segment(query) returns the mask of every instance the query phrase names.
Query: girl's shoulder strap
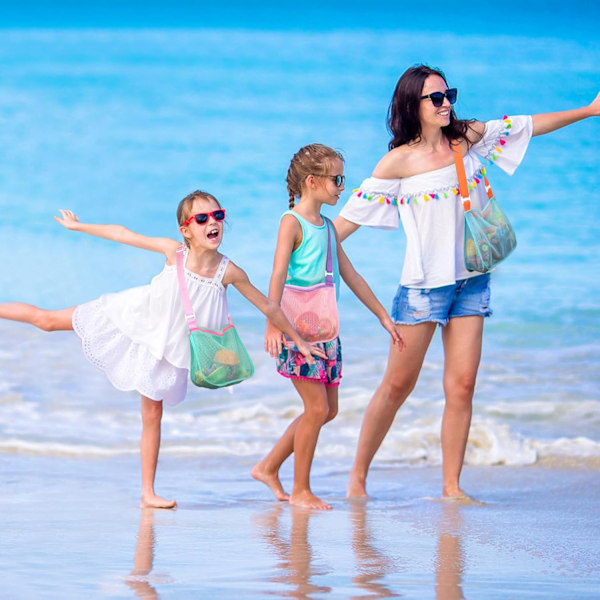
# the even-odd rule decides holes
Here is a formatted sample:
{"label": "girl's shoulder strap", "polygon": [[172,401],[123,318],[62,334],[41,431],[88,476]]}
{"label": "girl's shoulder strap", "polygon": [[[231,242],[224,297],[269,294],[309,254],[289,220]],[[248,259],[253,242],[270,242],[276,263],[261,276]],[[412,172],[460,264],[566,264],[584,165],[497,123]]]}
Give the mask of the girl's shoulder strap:
{"label": "girl's shoulder strap", "polygon": [[222,255],[221,260],[217,269],[217,271],[213,280],[217,283],[221,284],[226,271],[228,265],[230,261],[230,259],[224,255]]}

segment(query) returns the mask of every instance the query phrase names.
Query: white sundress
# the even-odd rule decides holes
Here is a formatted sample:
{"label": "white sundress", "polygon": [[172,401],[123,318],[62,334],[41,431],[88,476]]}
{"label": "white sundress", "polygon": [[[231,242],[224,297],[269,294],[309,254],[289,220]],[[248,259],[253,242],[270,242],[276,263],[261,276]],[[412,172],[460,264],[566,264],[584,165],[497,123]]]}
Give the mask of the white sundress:
{"label": "white sundress", "polygon": [[[147,285],[105,295],[77,307],[73,315],[73,328],[81,340],[83,352],[91,363],[105,372],[108,378],[117,389],[125,391],[134,390],[153,400],[163,400],[170,405],[176,405],[185,399],[189,374],[190,356],[187,326],[178,285],[176,265],[165,266],[162,271]],[[225,287],[222,283],[229,259],[223,255],[214,278],[205,278],[185,269],[186,282],[199,327],[220,331],[228,322],[228,306]],[[188,252],[187,247],[184,253],[184,266],[187,261]]]}
{"label": "white sundress", "polygon": [[[429,289],[453,284],[459,280],[480,275],[466,270],[463,251],[464,224],[464,212],[459,192],[455,164],[402,179],[385,179],[369,177],[354,192],[342,209],[339,215],[354,223],[384,229],[396,229],[402,223],[406,236],[406,251],[400,284],[407,287]],[[480,158],[495,164],[511,175],[520,163],[527,149],[532,133],[532,118],[528,116],[506,116],[499,120],[488,121],[481,140],[469,148],[464,160],[473,209],[481,209],[488,200],[483,181],[485,170]]]}

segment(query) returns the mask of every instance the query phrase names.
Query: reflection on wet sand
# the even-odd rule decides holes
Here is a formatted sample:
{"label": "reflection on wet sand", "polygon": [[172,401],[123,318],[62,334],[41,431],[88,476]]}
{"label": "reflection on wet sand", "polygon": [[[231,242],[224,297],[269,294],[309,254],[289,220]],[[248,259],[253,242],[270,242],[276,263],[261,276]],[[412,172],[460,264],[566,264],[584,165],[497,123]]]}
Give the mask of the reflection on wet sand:
{"label": "reflection on wet sand", "polygon": [[[401,559],[409,549],[402,546],[402,540],[397,540],[398,552],[392,556],[385,553],[383,549],[397,546],[393,541],[384,536],[380,539],[374,539],[370,524],[370,511],[374,508],[363,502],[351,502],[348,513],[351,529],[351,540],[350,545],[354,559],[354,566],[345,567],[343,572],[336,573],[322,563],[315,565],[315,551],[309,541],[309,523],[312,516],[324,517],[321,513],[282,504],[275,505],[267,512],[257,515],[254,522],[261,536],[275,552],[277,560],[274,565],[277,573],[268,580],[281,586],[275,593],[271,587],[265,594],[309,600],[333,592],[339,592],[339,587],[334,588],[315,584],[316,576],[326,581],[334,574],[339,582],[347,573],[353,584],[348,584],[348,598],[354,600],[406,597],[407,578],[415,567],[408,558]],[[431,578],[427,576],[433,563],[435,570],[435,600],[464,600],[462,585],[465,562],[462,540],[464,526],[460,506],[452,503],[442,503],[437,523],[435,514],[429,514],[430,520],[422,526],[436,538],[435,554],[422,565],[416,581],[424,574],[429,587]]]}
{"label": "reflection on wet sand", "polygon": [[447,502],[442,505],[442,512],[438,526],[438,537],[437,558],[435,563],[436,577],[436,600],[464,600],[462,585],[462,579],[465,566],[464,552],[462,546],[462,538],[463,520],[461,514],[461,507],[456,504]]}
{"label": "reflection on wet sand", "polygon": [[[354,583],[361,591],[361,595],[351,596],[356,600],[364,598],[397,598],[403,595],[393,591],[381,581],[394,567],[393,561],[374,546],[371,537],[367,515],[367,504],[363,502],[352,502],[350,506],[350,518],[352,525],[352,548],[356,561],[356,573],[353,578]],[[368,595],[362,593],[367,591]]]}
{"label": "reflection on wet sand", "polygon": [[153,584],[164,583],[172,583],[171,579],[167,576],[163,575],[152,574],[154,559],[156,539],[155,540],[154,521],[155,509],[147,508],[141,510],[140,522],[134,559],[134,568],[125,579],[126,585],[134,591],[136,597],[148,600],[160,599],[160,596]]}
{"label": "reflection on wet sand", "polygon": [[[313,563],[313,551],[309,539],[309,521],[313,513],[309,510],[299,507],[277,504],[271,510],[258,516],[254,523],[259,527],[261,537],[274,549],[279,561],[277,565],[278,574],[270,579],[274,583],[284,584],[285,588],[281,593],[277,592],[279,596],[307,600],[311,599],[313,594],[325,594],[332,591],[331,587],[318,585],[312,582],[314,577],[327,575],[328,571],[323,568],[317,568]],[[291,515],[291,523],[289,534],[283,531],[281,516],[285,513]]]}

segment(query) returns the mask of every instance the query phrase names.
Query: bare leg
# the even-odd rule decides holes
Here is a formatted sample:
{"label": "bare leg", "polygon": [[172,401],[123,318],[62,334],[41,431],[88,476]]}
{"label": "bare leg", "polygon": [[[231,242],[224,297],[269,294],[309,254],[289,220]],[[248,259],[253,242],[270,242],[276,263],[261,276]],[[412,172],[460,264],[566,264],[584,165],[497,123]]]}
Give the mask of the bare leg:
{"label": "bare leg", "polygon": [[[281,501],[289,500],[289,495],[284,490],[279,478],[279,471],[283,463],[294,451],[294,441],[297,427],[302,415],[293,420],[282,436],[276,443],[267,456],[254,466],[251,472],[251,476],[255,479],[264,483],[269,487],[277,499]],[[326,387],[328,405],[329,409],[325,422],[329,422],[337,415],[338,407],[338,390],[336,386]]]}
{"label": "bare leg", "polygon": [[443,498],[458,498],[467,496],[458,485],[463,463],[472,415],[472,402],[481,354],[484,317],[480,316],[454,317],[443,329],[442,336],[445,356],[444,373],[445,408],[442,421],[441,439],[443,459]]}
{"label": "bare leg", "polygon": [[167,500],[156,495],[154,491],[154,484],[161,437],[161,423],[163,408],[163,401],[157,401],[141,396],[142,431],[140,447],[142,484],[141,508],[172,508],[176,506],[176,500]]}
{"label": "bare leg", "polygon": [[[332,507],[313,494],[310,487],[310,471],[320,430],[327,418],[329,410],[328,395],[326,387],[321,383],[292,379],[293,383],[304,402],[304,412],[297,422],[294,438],[294,484],[289,500],[290,504],[310,508],[328,510]],[[337,394],[337,387],[330,389],[332,393]]]}
{"label": "bare leg", "polygon": [[5,303],[0,305],[0,318],[16,321],[28,323],[37,327],[45,331],[72,330],[72,316],[76,307],[72,307],[58,310],[48,310],[24,303]]}
{"label": "bare leg", "polygon": [[354,464],[351,470],[347,492],[348,498],[367,497],[366,486],[366,478],[370,464],[392,424],[398,410],[413,389],[417,381],[425,355],[435,331],[436,323],[429,322],[411,326],[397,325],[407,341],[407,347],[400,353],[395,346],[390,345],[387,367],[382,381],[369,403],[363,418]]}
{"label": "bare leg", "polygon": [[292,454],[293,450],[294,439],[298,423],[302,416],[301,414],[288,426],[281,438],[277,441],[272,449],[265,458],[255,465],[251,471],[251,476],[258,481],[264,483],[271,489],[277,500],[284,501],[289,500],[289,495],[284,490],[279,477],[279,470],[284,461]]}

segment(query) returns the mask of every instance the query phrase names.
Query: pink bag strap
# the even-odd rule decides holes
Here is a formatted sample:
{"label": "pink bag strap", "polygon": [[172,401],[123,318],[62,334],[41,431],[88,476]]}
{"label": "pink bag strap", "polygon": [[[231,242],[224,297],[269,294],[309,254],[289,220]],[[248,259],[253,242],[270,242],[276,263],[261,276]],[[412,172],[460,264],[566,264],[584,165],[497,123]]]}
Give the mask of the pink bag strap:
{"label": "pink bag strap", "polygon": [[327,286],[333,286],[333,265],[331,247],[331,232],[330,227],[333,226],[328,218],[323,217],[327,227],[328,237],[328,244],[326,264],[325,282]]}
{"label": "pink bag strap", "polygon": [[190,331],[199,329],[198,327],[193,307],[189,295],[185,280],[184,265],[183,263],[185,246],[182,244],[177,249],[177,275],[180,292],[186,320]]}

